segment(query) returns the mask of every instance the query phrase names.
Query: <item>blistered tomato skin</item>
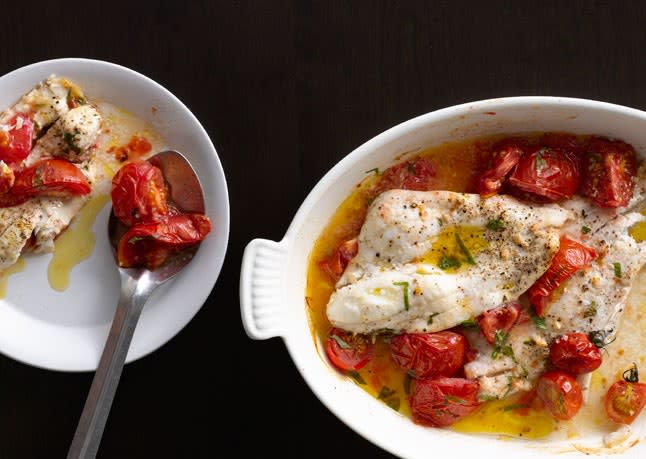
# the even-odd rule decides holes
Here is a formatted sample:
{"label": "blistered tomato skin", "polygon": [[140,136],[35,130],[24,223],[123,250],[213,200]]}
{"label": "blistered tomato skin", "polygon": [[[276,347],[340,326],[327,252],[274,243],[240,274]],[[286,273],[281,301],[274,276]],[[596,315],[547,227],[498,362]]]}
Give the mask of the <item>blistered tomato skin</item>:
{"label": "blistered tomato skin", "polygon": [[629,145],[621,141],[598,138],[593,138],[589,143],[587,153],[583,156],[582,165],[583,177],[580,190],[581,194],[588,197],[599,207],[613,208],[627,206],[633,194],[635,183],[635,177],[637,173],[637,162],[635,150]]}
{"label": "blistered tomato skin", "polygon": [[363,335],[347,332],[338,328],[334,328],[329,332],[326,344],[326,353],[331,363],[338,369],[342,371],[357,371],[364,367],[373,357],[373,345],[369,338]]}
{"label": "blistered tomato skin", "polygon": [[440,376],[452,376],[464,365],[467,345],[466,339],[463,335],[449,331],[442,331],[434,333],[407,333],[398,335],[391,338],[390,345],[391,358],[399,367],[406,371],[413,377],[419,379],[425,379]]}
{"label": "blistered tomato skin", "polygon": [[443,377],[429,380],[416,380],[412,386],[409,400],[413,421],[419,424],[436,427],[448,426],[456,422],[476,409],[479,404],[478,399],[479,383],[475,380],[460,378],[452,378]]}
{"label": "blistered tomato skin", "polygon": [[477,318],[478,325],[483,335],[490,344],[494,344],[496,332],[499,331],[508,332],[518,321],[521,314],[522,308],[518,301],[513,301],[486,311]]}
{"label": "blistered tomato skin", "polygon": [[9,128],[8,130],[0,129],[0,159],[8,164],[12,164],[19,163],[27,157],[31,151],[34,128],[33,122],[29,116],[19,113],[10,119],[7,124]]}
{"label": "blistered tomato skin", "polygon": [[572,418],[578,413],[583,401],[582,390],[574,377],[567,373],[559,370],[555,370],[544,374],[540,377],[537,386],[537,394],[543,402],[545,406],[555,419],[562,420],[567,420]]}
{"label": "blistered tomato skin", "polygon": [[497,144],[492,148],[493,152],[488,166],[478,177],[476,181],[475,188],[477,193],[484,197],[492,196],[500,191],[507,177],[518,163],[524,153],[525,144],[518,139],[505,139]]}
{"label": "blistered tomato skin", "polygon": [[167,193],[163,176],[160,169],[145,161],[135,161],[122,166],[114,177],[112,183],[112,192],[111,192],[113,208],[116,217],[126,225],[130,226],[136,223],[152,221],[168,214]]}
{"label": "blistered tomato skin", "polygon": [[609,389],[604,399],[604,407],[608,418],[615,422],[622,424],[631,424],[640,413],[646,404],[646,384],[637,382],[629,382],[621,380],[614,383]]}
{"label": "blistered tomato skin", "polygon": [[430,159],[424,157],[413,160],[405,161],[389,168],[385,170],[377,186],[377,194],[392,189],[403,189],[421,191],[427,191],[432,189],[432,178],[436,176],[436,171]]}
{"label": "blistered tomato skin", "polygon": [[597,369],[602,364],[602,357],[601,350],[594,344],[590,340],[586,334],[582,333],[569,333],[556,338],[550,349],[550,360],[555,367],[565,370],[575,374],[589,373]]}
{"label": "blistered tomato skin", "polygon": [[43,159],[24,169],[16,174],[15,181],[10,193],[16,196],[25,196],[29,197],[38,196],[68,197],[74,195],[84,195],[90,193],[91,187],[82,171],[72,163],[66,160],[60,159]]}
{"label": "blistered tomato skin", "polygon": [[551,202],[560,201],[571,198],[576,192],[579,186],[580,180],[579,164],[577,158],[572,154],[560,149],[539,146],[532,148],[521,158],[509,179],[512,194],[519,197]]}
{"label": "blistered tomato skin", "polygon": [[543,317],[549,305],[553,292],[566,280],[579,270],[583,269],[598,257],[595,250],[567,236],[561,236],[559,250],[553,258],[549,268],[528,290],[529,300],[534,307],[537,315]]}
{"label": "blistered tomato skin", "polygon": [[358,252],[358,241],[356,237],[352,239],[344,242],[328,257],[320,261],[319,265],[335,282],[339,280],[349,263]]}

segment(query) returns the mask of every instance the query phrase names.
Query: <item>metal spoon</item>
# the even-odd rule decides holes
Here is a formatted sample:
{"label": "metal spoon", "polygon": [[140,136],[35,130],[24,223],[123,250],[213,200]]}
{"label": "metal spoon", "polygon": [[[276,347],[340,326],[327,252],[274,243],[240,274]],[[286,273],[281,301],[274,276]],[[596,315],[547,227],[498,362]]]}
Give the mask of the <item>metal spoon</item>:
{"label": "metal spoon", "polygon": [[[197,245],[184,250],[153,271],[142,268],[119,268],[121,283],[120,297],[111,328],[68,454],[67,459],[92,458],[96,456],[108,416],[138,319],[147,300],[156,288],[176,275],[190,262],[198,247]],[[181,210],[187,212],[204,213],[204,203],[202,189],[197,176],[186,158],[176,151],[164,151],[147,160],[160,168],[168,184],[171,198]],[[126,227],[111,212],[108,225],[109,238],[115,258],[118,242]]]}

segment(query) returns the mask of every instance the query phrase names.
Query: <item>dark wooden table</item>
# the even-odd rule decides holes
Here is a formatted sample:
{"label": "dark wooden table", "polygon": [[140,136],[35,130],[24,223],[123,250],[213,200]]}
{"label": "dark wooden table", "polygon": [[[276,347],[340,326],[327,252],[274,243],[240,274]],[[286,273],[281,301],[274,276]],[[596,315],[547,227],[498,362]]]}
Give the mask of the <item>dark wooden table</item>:
{"label": "dark wooden table", "polygon": [[[0,19],[0,74],[37,61],[59,57],[90,57],[122,64],[155,79],[183,100],[205,127],[217,148],[228,178],[231,207],[231,233],[227,258],[218,282],[203,308],[183,331],[154,354],[126,366],[98,456],[103,458],[300,457],[392,457],[347,428],[316,399],[296,370],[280,339],[254,343],[246,337],[240,321],[238,287],[241,256],[246,243],[256,236],[280,240],[299,205],[322,175],[351,150],[381,131],[414,116],[454,104],[491,97],[519,95],[559,95],[598,99],[646,109],[645,11],[635,2],[449,2],[266,1],[248,2],[165,2],[155,5],[102,2],[40,6],[5,1]],[[30,367],[0,356],[0,458],[56,458],[65,456],[93,375],[50,372]]]}

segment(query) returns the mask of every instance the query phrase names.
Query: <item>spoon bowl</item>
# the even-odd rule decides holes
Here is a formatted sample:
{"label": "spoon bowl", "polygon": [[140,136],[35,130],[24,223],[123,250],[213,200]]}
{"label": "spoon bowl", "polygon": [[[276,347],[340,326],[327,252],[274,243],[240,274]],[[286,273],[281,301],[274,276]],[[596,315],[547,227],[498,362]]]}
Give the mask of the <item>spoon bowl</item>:
{"label": "spoon bowl", "polygon": [[[108,416],[129,348],[137,323],[146,302],[156,288],[172,278],[188,265],[199,248],[199,242],[187,247],[169,258],[158,268],[151,270],[142,267],[124,268],[119,266],[117,251],[119,241],[128,228],[117,218],[112,209],[108,224],[108,235],[114,258],[120,274],[121,288],[120,296],[110,331],[68,454],[68,459],[85,458],[92,458],[96,456]],[[202,189],[198,177],[186,158],[177,151],[169,150],[159,153],[148,159],[150,163],[160,168],[167,183],[170,198],[181,212],[204,213],[204,201]]]}

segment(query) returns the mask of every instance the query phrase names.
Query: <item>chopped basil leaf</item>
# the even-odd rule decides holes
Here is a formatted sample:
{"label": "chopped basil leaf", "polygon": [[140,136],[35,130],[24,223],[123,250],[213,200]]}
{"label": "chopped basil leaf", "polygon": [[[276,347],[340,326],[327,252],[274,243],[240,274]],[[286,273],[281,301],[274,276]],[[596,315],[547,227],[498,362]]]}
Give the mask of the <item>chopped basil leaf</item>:
{"label": "chopped basil leaf", "polygon": [[433,318],[441,313],[435,312],[431,314],[430,314],[428,318],[427,323],[429,325],[433,324]]}
{"label": "chopped basil leaf", "polygon": [[364,379],[362,377],[359,372],[353,370],[349,370],[351,371],[348,371],[348,375],[354,379],[357,383],[362,385],[366,385],[366,383]]}
{"label": "chopped basil leaf", "polygon": [[581,231],[583,234],[587,234],[591,232],[592,231],[590,227],[586,226],[582,226]]}
{"label": "chopped basil leaf", "polygon": [[485,394],[481,394],[483,395],[478,395],[478,398],[479,400],[488,401],[498,400],[498,397],[491,395]]}
{"label": "chopped basil leaf", "polygon": [[381,175],[379,168],[374,168],[365,172],[366,174],[373,173],[376,175]]}
{"label": "chopped basil leaf", "polygon": [[80,148],[75,144],[75,135],[70,133],[71,132],[65,132],[63,136],[64,140],[68,146],[71,150],[77,153],[81,152]]}
{"label": "chopped basil leaf", "polygon": [[510,345],[507,344],[508,334],[502,330],[497,330],[494,337],[494,349],[491,355],[493,359],[497,359],[500,355],[504,355],[510,357],[515,360],[513,350]]}
{"label": "chopped basil leaf", "polygon": [[538,316],[532,313],[531,318],[536,328],[541,330],[545,330],[547,329],[545,321],[545,318],[541,317]]}
{"label": "chopped basil leaf", "polygon": [[585,310],[583,316],[585,318],[593,317],[596,316],[597,312],[597,307],[598,307],[597,303],[594,301],[590,303],[590,304]]}
{"label": "chopped basil leaf", "polygon": [[544,150],[540,149],[537,153],[536,158],[536,171],[540,173],[542,169],[544,169],[547,164],[546,160],[543,158],[543,154]]}
{"label": "chopped basil leaf", "polygon": [[622,268],[620,263],[616,262],[613,263],[614,270],[614,274],[616,278],[622,278]]}
{"label": "chopped basil leaf", "polygon": [[462,239],[459,234],[456,231],[455,235],[458,246],[465,256],[468,263],[472,265],[475,265],[476,263],[472,255],[464,243]]}
{"label": "chopped basil leaf", "polygon": [[437,218],[438,224],[441,228],[443,226],[443,222],[441,218]]}
{"label": "chopped basil leaf", "polygon": [[503,411],[509,411],[517,409],[526,408],[527,408],[530,406],[526,404],[511,404],[506,406],[503,409]]}
{"label": "chopped basil leaf", "polygon": [[341,349],[350,349],[351,347],[347,342],[337,335],[335,334],[331,334],[330,337],[332,339],[338,344]]}
{"label": "chopped basil leaf", "polygon": [[461,398],[450,395],[445,395],[444,398],[444,404],[447,406],[449,401],[462,405],[467,405],[467,401]]}
{"label": "chopped basil leaf", "polygon": [[638,369],[636,363],[633,363],[633,366],[629,369],[623,372],[623,378],[626,382],[633,383],[638,383],[639,381],[639,376]]}
{"label": "chopped basil leaf", "polygon": [[144,239],[144,237],[135,236],[131,238],[128,241],[129,244],[134,244],[138,242],[139,241]]}
{"label": "chopped basil leaf", "polygon": [[494,231],[501,231],[505,229],[504,223],[499,219],[493,219],[488,221],[487,226],[488,229]]}
{"label": "chopped basil leaf", "polygon": [[396,411],[399,411],[400,403],[400,399],[397,395],[396,391],[386,386],[383,386],[377,398],[383,401],[391,408]]}
{"label": "chopped basil leaf", "polygon": [[461,264],[456,258],[444,255],[440,260],[438,264],[438,267],[443,270],[446,270],[452,268],[457,268],[461,266]]}
{"label": "chopped basil leaf", "polygon": [[409,286],[409,282],[393,282],[393,285],[398,286],[402,286],[403,288],[403,296],[404,300],[405,310],[409,310],[410,307],[408,290]]}
{"label": "chopped basil leaf", "polygon": [[410,395],[411,384],[412,380],[412,376],[408,373],[406,373],[404,379],[403,385],[404,391],[406,395]]}
{"label": "chopped basil leaf", "polygon": [[479,328],[478,325],[478,323],[473,319],[468,319],[460,323],[460,326],[464,328]]}

